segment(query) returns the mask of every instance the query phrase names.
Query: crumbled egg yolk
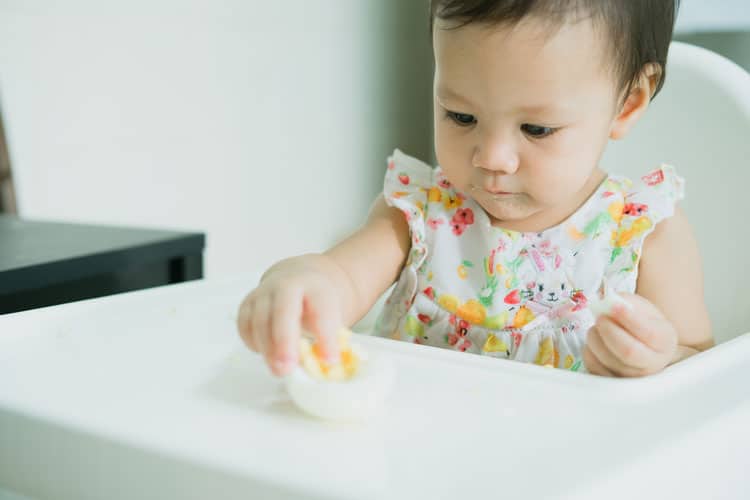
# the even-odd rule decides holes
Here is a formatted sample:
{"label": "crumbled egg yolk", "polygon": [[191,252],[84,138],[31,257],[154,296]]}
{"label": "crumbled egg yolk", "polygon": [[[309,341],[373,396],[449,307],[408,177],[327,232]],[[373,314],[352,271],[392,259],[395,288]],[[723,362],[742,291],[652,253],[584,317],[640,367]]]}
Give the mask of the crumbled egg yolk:
{"label": "crumbled egg yolk", "polygon": [[304,337],[300,339],[300,363],[310,376],[318,380],[337,381],[343,381],[351,379],[356,373],[359,367],[360,359],[353,351],[350,344],[350,340],[352,333],[350,330],[342,328],[337,334],[337,339],[340,352],[340,358],[338,363],[332,364],[327,362],[324,358],[319,344],[315,343]]}

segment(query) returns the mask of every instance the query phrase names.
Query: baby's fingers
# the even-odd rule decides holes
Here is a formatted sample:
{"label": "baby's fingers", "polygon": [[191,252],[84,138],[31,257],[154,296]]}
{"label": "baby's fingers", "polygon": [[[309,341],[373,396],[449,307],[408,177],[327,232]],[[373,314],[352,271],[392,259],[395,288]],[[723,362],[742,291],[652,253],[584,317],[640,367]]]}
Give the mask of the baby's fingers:
{"label": "baby's fingers", "polygon": [[239,309],[236,322],[237,329],[240,337],[247,346],[250,349],[256,352],[260,352],[253,334],[252,322],[255,298],[253,293],[250,293],[243,301]]}
{"label": "baby's fingers", "polygon": [[269,295],[265,294],[259,294],[254,303],[253,314],[251,319],[252,337],[259,353],[265,356],[266,362],[270,364],[270,349],[271,345],[270,332],[271,302]]}
{"label": "baby's fingers", "polygon": [[649,372],[646,368],[654,357],[654,353],[611,320],[605,317],[600,317],[595,326],[588,331],[586,342],[586,346],[607,369],[617,375],[627,377],[642,376]]}
{"label": "baby's fingers", "polygon": [[613,309],[610,317],[625,330],[650,349],[658,353],[671,352],[676,344],[676,335],[672,327],[659,310],[649,301],[635,294],[621,294],[629,306],[618,304]]}
{"label": "baby's fingers", "polygon": [[310,293],[305,296],[303,303],[303,324],[305,328],[315,334],[317,340],[320,344],[323,356],[330,362],[334,363],[338,361],[340,353],[336,338],[336,334],[342,326],[338,305],[330,294],[323,291],[324,292]]}
{"label": "baby's fingers", "polygon": [[270,335],[271,343],[270,366],[275,375],[284,375],[290,372],[298,361],[298,343],[300,336],[303,301],[303,294],[301,289],[292,287],[279,290],[274,296],[272,312],[270,320]]}
{"label": "baby's fingers", "polygon": [[603,364],[596,356],[587,344],[584,348],[582,355],[584,364],[588,372],[595,375],[614,377],[617,376]]}

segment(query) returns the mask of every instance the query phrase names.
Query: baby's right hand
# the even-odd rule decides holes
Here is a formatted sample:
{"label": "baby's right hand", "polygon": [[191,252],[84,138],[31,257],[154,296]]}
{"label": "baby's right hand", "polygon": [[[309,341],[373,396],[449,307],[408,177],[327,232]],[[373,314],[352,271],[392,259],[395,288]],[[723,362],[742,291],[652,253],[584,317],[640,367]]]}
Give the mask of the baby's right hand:
{"label": "baby's right hand", "polygon": [[263,355],[273,374],[280,376],[288,374],[299,363],[299,340],[303,330],[312,333],[319,343],[324,357],[332,362],[339,358],[339,349],[336,340],[336,332],[342,327],[342,316],[335,285],[329,276],[312,266],[291,261],[268,272],[257,288],[244,299],[238,311],[237,325],[240,336],[250,349]]}

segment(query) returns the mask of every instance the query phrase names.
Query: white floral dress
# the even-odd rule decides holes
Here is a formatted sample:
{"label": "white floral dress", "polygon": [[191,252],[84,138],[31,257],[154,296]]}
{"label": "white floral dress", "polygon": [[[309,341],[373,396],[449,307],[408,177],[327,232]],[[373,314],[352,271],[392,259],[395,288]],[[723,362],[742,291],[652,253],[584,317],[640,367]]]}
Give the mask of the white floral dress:
{"label": "white floral dress", "polygon": [[400,209],[408,220],[411,236],[411,247],[406,264],[376,324],[375,334],[405,341],[577,371],[583,369],[581,357],[587,331],[595,322],[586,302],[603,287],[619,292],[634,292],[643,241],[660,220],[673,215],[676,202],[684,197],[684,183],[671,166],[663,165],[635,183],[621,176],[609,175],[586,202],[564,222],[541,232],[525,233],[494,227],[483,209],[468,196],[455,190],[440,170],[396,150],[389,159],[384,184],[384,195],[388,204]]}

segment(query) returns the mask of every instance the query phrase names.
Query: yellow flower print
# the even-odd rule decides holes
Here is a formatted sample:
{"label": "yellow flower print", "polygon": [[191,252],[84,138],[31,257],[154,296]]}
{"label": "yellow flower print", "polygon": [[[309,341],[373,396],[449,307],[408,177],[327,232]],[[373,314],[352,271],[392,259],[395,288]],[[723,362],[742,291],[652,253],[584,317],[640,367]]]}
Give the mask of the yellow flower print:
{"label": "yellow flower print", "polygon": [[439,188],[435,186],[434,186],[429,189],[428,194],[428,201],[431,202],[440,202],[442,197],[442,194]]}
{"label": "yellow flower print", "polygon": [[468,275],[468,271],[466,267],[462,264],[463,265],[458,266],[457,272],[460,279],[464,280],[466,279]]}
{"label": "yellow flower print", "polygon": [[420,200],[413,205],[418,208],[416,209],[419,211],[419,215],[421,215],[423,220],[425,218],[424,215],[424,202],[423,204]]}
{"label": "yellow flower print", "polygon": [[497,274],[505,274],[505,269],[502,264],[498,264],[500,263],[496,264],[495,269]]}
{"label": "yellow flower print", "polygon": [[559,361],[559,354],[554,347],[552,337],[547,337],[540,343],[538,352],[535,360],[535,364],[550,367],[556,367]]}
{"label": "yellow flower print", "polygon": [[531,321],[536,317],[531,310],[525,306],[521,306],[514,316],[512,327],[517,328],[521,328]]}
{"label": "yellow flower print", "polygon": [[508,311],[504,311],[503,313],[489,317],[485,318],[482,326],[488,329],[497,330],[504,328],[507,322],[508,316]]}
{"label": "yellow flower print", "polygon": [[438,299],[438,304],[443,308],[451,313],[455,313],[457,309],[458,305],[458,298],[455,296],[447,294],[442,294]]}
{"label": "yellow flower print", "polygon": [[473,265],[470,261],[464,260],[461,265],[459,265],[457,270],[459,278],[463,280],[467,279],[468,273],[468,268],[474,267],[473,266]]}
{"label": "yellow flower print", "polygon": [[502,229],[502,232],[507,236],[513,241],[515,241],[520,237],[520,233],[519,232],[506,229]]}
{"label": "yellow flower print", "polygon": [[578,230],[575,226],[571,225],[567,227],[567,232],[568,234],[573,240],[578,241],[582,240],[585,236],[585,235]]}
{"label": "yellow flower print", "polygon": [[486,317],[486,310],[480,302],[474,299],[470,299],[456,310],[456,315],[472,324],[481,325],[484,321]]}
{"label": "yellow flower print", "polygon": [[457,208],[461,206],[463,201],[460,197],[456,196],[451,196],[450,194],[446,193],[443,199],[444,206],[446,210],[452,210]]}
{"label": "yellow flower print", "polygon": [[612,203],[608,207],[608,211],[610,215],[615,222],[619,224],[623,214],[624,203],[621,201],[617,201]]}
{"label": "yellow flower print", "polygon": [[574,362],[574,357],[570,354],[569,354],[565,357],[564,364],[564,368],[566,369],[570,369]]}
{"label": "yellow flower print", "polygon": [[391,197],[396,198],[396,199],[401,198],[409,194],[408,192],[398,191],[396,191],[391,193]]}
{"label": "yellow flower print", "polygon": [[491,353],[496,352],[506,352],[509,350],[507,345],[503,341],[499,339],[493,334],[489,334],[482,348],[483,352]]}
{"label": "yellow flower print", "polygon": [[652,226],[651,220],[646,216],[642,216],[635,220],[630,228],[621,232],[618,238],[616,245],[618,247],[625,247],[631,239],[641,234],[647,230]]}

